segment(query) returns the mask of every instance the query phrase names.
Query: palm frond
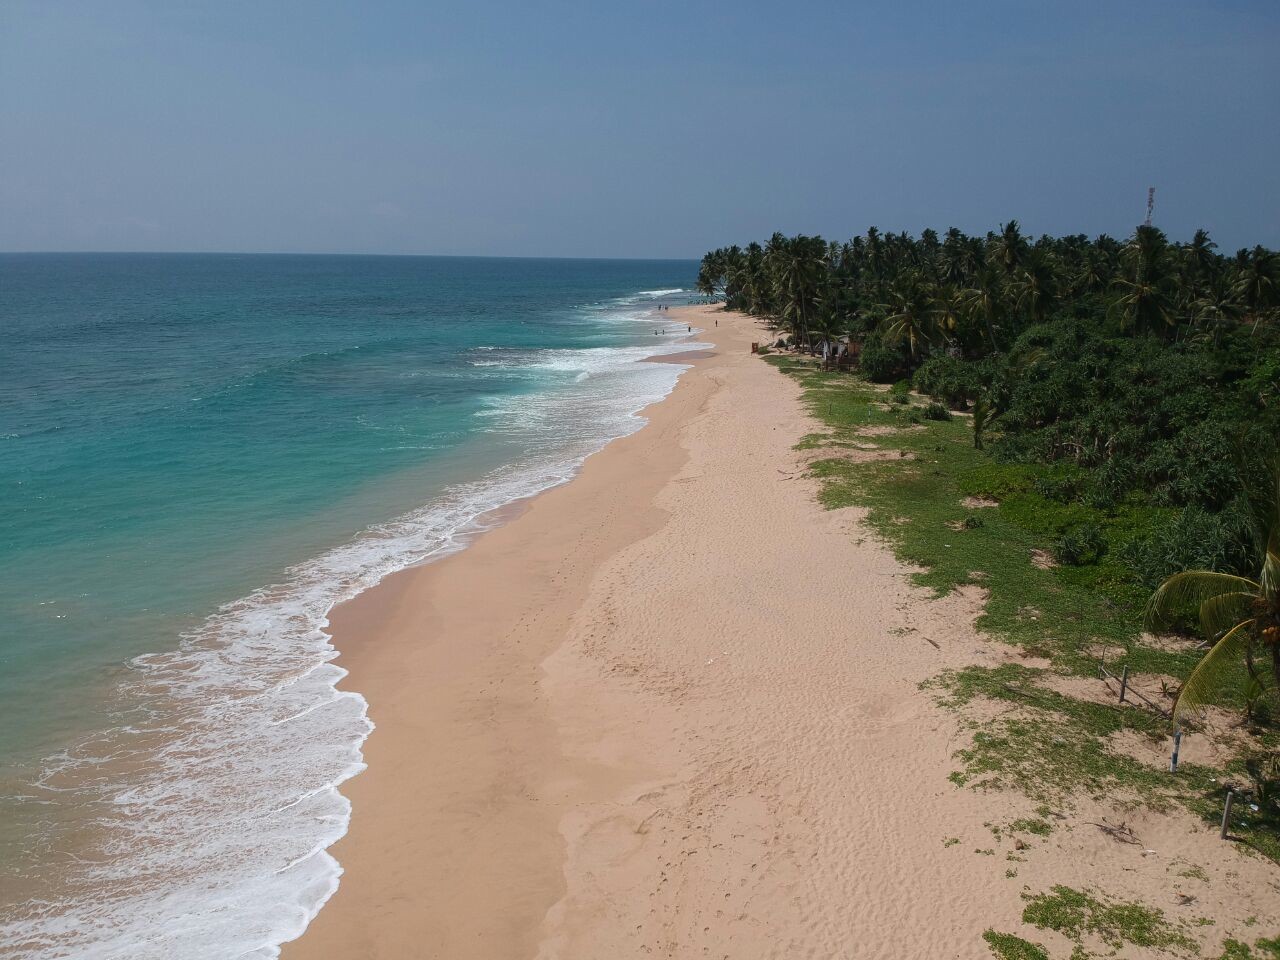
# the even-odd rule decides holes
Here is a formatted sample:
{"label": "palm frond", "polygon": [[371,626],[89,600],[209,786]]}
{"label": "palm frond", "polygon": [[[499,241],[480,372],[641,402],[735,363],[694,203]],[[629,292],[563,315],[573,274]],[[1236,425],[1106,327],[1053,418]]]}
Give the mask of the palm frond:
{"label": "palm frond", "polygon": [[1238,624],[1220,639],[1199,662],[1180,690],[1173,711],[1173,719],[1176,724],[1186,712],[1205,705],[1231,669],[1242,661],[1252,638],[1250,633],[1255,621],[1251,618]]}
{"label": "palm frond", "polygon": [[1199,619],[1204,636],[1211,640],[1251,616],[1253,605],[1257,598],[1257,593],[1241,592],[1231,592],[1217,595],[1206,600],[1199,606]]}
{"label": "palm frond", "polygon": [[[1280,543],[1276,542],[1267,552],[1260,578],[1260,588],[1264,597],[1268,598],[1274,603],[1280,592]],[[1274,539],[1280,542],[1280,531],[1278,531]]]}
{"label": "palm frond", "polygon": [[1188,607],[1194,607],[1199,611],[1207,602],[1225,594],[1234,593],[1247,593],[1253,596],[1258,596],[1262,588],[1257,582],[1243,577],[1212,571],[1195,570],[1182,572],[1167,579],[1154,593],[1146,608],[1145,620],[1149,628],[1157,629],[1170,623]]}

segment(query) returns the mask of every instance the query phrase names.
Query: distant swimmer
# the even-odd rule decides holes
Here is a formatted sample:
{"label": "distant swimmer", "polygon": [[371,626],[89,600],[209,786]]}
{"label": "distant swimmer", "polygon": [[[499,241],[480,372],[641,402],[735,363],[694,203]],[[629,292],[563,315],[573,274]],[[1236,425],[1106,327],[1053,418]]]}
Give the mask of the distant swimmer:
{"label": "distant swimmer", "polygon": [[687,329],[688,333],[692,331],[692,327],[688,325]]}

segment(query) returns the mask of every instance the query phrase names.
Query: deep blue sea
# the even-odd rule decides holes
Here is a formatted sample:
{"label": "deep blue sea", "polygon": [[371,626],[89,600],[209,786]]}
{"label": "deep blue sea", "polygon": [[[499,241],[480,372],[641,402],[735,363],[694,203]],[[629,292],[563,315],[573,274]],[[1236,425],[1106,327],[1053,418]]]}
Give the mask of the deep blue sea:
{"label": "deep blue sea", "polygon": [[657,308],[686,301],[697,271],[694,262],[260,255],[0,255],[0,827],[0,957],[265,958],[301,930],[335,885],[340,869],[324,849],[346,830],[348,807],[337,786],[360,769],[360,745],[370,728],[359,692],[335,689],[342,675],[322,629],[328,609],[393,571],[463,547],[489,511],[569,478],[587,455],[641,425],[636,411],[670,391],[682,367],[643,359],[695,347]]}

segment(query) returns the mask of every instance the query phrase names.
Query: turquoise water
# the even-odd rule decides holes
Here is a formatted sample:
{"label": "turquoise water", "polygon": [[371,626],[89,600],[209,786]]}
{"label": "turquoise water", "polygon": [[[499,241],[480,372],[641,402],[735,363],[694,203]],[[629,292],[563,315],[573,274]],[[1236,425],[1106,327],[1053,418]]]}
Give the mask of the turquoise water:
{"label": "turquoise water", "polygon": [[398,568],[462,546],[484,512],[564,480],[598,446],[639,426],[636,411],[669,391],[680,367],[642,362],[648,355],[692,346],[664,328],[658,303],[681,302],[697,271],[694,262],[317,256],[1,255],[0,265],[0,474],[0,697],[7,721],[1,727],[0,944],[17,943],[13,956],[272,956],[279,941],[296,934],[332,889],[338,870],[323,849],[345,830],[347,807],[336,786],[360,768],[359,745],[369,728],[362,697],[334,689],[342,674],[321,630],[328,607]]}

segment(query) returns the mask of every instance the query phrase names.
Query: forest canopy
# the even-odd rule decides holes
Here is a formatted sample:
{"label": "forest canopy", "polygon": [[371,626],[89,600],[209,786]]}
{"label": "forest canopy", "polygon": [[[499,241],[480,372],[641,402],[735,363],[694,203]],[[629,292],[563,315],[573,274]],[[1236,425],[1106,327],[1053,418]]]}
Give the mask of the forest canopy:
{"label": "forest canopy", "polygon": [[1187,243],[1172,242],[1156,226],[1140,225],[1128,239],[1077,236],[1028,238],[1012,220],[984,236],[926,230],[918,237],[871,230],[844,243],[776,233],[767,243],[713,250],[702,259],[698,287],[733,309],[769,319],[797,350],[857,358],[857,366],[871,381],[909,386],[973,417],[975,441],[1003,463],[1035,465],[1039,492],[1061,503],[1082,503],[1106,513],[1124,505],[1167,508],[1160,524],[1120,545],[1136,578],[1149,585],[1184,565],[1236,571],[1254,557],[1242,508],[1244,492],[1267,475],[1280,431],[1280,255],[1259,245],[1224,256],[1203,229]]}

